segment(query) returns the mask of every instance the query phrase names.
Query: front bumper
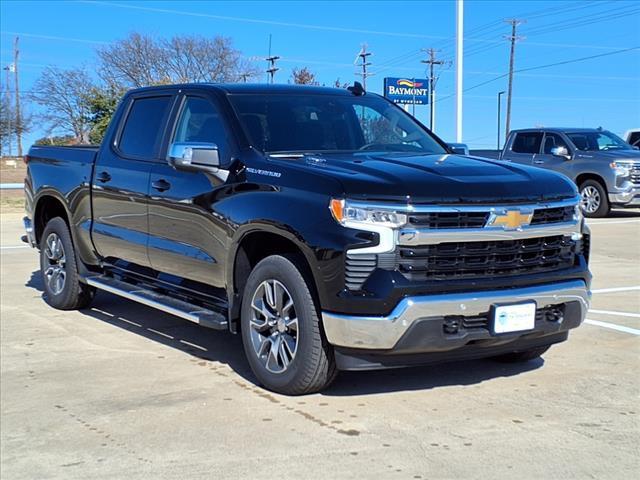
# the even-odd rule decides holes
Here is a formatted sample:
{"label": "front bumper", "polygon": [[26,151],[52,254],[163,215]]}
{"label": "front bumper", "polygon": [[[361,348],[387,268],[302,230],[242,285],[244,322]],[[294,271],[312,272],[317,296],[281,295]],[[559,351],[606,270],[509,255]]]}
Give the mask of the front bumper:
{"label": "front bumper", "polygon": [[615,205],[627,207],[631,207],[640,206],[640,187],[634,187],[625,191],[617,193],[608,193],[609,202]]}
{"label": "front bumper", "polygon": [[[489,345],[499,345],[527,337],[558,334],[579,326],[586,316],[590,301],[590,293],[585,282],[577,280],[566,282],[512,289],[407,297],[400,301],[389,316],[356,316],[322,312],[322,318],[328,342],[337,347],[392,353],[411,353],[442,352],[463,347],[471,343],[485,342]],[[494,336],[489,329],[479,328],[462,329],[447,334],[446,324],[452,318],[476,317],[482,315],[487,315],[492,305],[515,303],[527,300],[535,301],[538,309],[553,306],[564,305],[565,313],[560,321],[536,320],[535,330]]]}

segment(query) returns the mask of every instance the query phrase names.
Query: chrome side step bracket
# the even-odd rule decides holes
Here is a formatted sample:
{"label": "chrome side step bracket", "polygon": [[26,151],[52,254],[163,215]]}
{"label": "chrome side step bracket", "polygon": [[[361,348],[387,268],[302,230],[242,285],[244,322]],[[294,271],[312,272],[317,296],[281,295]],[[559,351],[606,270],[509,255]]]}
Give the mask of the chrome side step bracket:
{"label": "chrome side step bracket", "polygon": [[228,329],[228,322],[225,316],[218,312],[165,295],[157,293],[151,290],[147,289],[109,277],[99,276],[89,276],[85,278],[87,284],[94,287],[128,299],[182,318],[212,329],[220,330],[224,330]]}

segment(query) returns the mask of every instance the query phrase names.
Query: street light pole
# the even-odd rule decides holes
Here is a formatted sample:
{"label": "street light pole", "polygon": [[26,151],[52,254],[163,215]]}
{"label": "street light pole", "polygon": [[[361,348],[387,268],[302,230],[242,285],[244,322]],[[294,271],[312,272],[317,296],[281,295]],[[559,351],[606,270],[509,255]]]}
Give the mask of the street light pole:
{"label": "street light pole", "polygon": [[501,115],[501,96],[506,92],[504,91],[500,91],[497,95],[497,150],[500,150],[500,135]]}

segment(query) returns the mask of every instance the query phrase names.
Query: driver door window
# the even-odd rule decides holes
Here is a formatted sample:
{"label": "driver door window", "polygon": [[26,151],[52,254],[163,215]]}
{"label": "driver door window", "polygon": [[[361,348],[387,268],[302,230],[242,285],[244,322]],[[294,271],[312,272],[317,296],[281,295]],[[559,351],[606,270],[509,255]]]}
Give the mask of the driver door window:
{"label": "driver door window", "polygon": [[187,97],[184,102],[173,140],[174,143],[212,143],[217,145],[220,154],[220,158],[226,158],[225,154],[227,149],[226,131],[220,115],[215,106],[207,99],[200,97]]}

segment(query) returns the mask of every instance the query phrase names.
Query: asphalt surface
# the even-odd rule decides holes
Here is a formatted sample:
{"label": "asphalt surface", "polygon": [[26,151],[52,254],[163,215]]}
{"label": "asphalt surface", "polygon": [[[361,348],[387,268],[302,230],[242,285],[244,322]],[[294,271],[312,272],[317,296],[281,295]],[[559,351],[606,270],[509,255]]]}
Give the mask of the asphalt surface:
{"label": "asphalt surface", "polygon": [[36,252],[19,244],[21,214],[5,214],[1,220],[1,373],[0,472],[2,479],[171,478],[383,478],[387,479],[466,478],[482,479],[509,478],[636,478],[640,469],[640,212],[628,210],[591,223],[593,236],[594,297],[588,323],[575,330],[568,341],[551,349],[542,360],[514,367],[485,360],[390,371],[341,374],[334,386],[322,394],[299,397],[283,397],[258,388],[243,356],[240,338],[206,329],[105,293],[99,293],[91,311],[67,312],[53,310],[43,302]]}

